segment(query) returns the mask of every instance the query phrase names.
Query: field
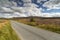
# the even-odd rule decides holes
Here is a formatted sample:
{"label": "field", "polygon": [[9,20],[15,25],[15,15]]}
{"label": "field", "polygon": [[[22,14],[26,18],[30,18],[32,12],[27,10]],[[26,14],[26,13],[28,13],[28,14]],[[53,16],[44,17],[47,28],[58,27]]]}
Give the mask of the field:
{"label": "field", "polygon": [[16,21],[29,25],[30,25],[34,27],[40,28],[54,32],[59,33],[60,35],[60,19],[58,18],[51,19],[47,18],[49,19],[46,19],[42,18],[44,19],[40,18],[22,18],[20,19],[16,19]]}
{"label": "field", "polygon": [[9,20],[1,20],[0,18],[0,40],[19,40],[19,39],[16,34],[15,32],[11,27],[10,22],[9,24]]}

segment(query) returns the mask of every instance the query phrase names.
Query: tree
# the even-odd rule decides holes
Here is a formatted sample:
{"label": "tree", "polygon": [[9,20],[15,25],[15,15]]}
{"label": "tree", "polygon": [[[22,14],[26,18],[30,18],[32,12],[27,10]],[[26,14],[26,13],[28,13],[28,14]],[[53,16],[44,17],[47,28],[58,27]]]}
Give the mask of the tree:
{"label": "tree", "polygon": [[35,22],[34,18],[32,18],[31,17],[30,22]]}

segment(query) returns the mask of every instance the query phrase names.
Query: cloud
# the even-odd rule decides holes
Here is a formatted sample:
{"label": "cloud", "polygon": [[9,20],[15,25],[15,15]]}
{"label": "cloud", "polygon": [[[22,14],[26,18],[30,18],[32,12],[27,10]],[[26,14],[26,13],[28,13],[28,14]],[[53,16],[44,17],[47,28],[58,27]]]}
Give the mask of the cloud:
{"label": "cloud", "polygon": [[43,14],[39,17],[60,17],[60,13],[41,13]]}
{"label": "cloud", "polygon": [[46,0],[37,0],[37,3],[40,3],[42,1],[48,1]]}
{"label": "cloud", "polygon": [[47,2],[42,6],[48,7],[46,8],[50,9],[60,9],[60,0],[51,0]]}
{"label": "cloud", "polygon": [[[19,17],[27,17],[32,16],[45,17],[60,17],[60,13],[43,13],[41,12],[42,8],[41,10],[35,7],[28,7],[28,10],[27,7],[18,7],[20,8],[16,7],[13,7],[13,13],[0,13],[0,17],[4,18],[8,18]],[[9,8],[5,9],[9,11],[10,9]]]}
{"label": "cloud", "polygon": [[9,9],[11,8],[1,7],[4,13],[5,12],[13,12],[13,10]]}
{"label": "cloud", "polygon": [[[4,18],[8,18],[19,17],[27,17],[32,16],[45,17],[60,17],[60,13],[43,13],[42,10],[44,9],[40,8],[37,8],[37,5],[33,3],[28,3],[30,4],[26,3],[24,6],[26,7],[17,7],[15,6],[11,7],[10,5],[10,8],[5,7],[7,6],[3,7],[0,7],[3,9],[0,11],[6,12],[8,13],[0,13],[0,17]],[[60,7],[60,2],[59,2],[56,0],[53,1],[51,0],[47,2],[42,6],[45,6],[49,9],[47,10],[54,9],[59,9]],[[14,5],[16,5],[15,2]],[[42,0],[37,0],[40,1]],[[25,2],[26,2],[26,1],[25,0]]]}
{"label": "cloud", "polygon": [[1,16],[0,17],[5,18],[9,18],[18,17],[22,17],[35,16],[40,16],[41,14],[40,8],[39,10],[36,6],[38,5],[36,5],[32,3],[33,4],[28,5],[31,7],[11,7],[9,8],[5,7],[1,7],[3,12],[1,13],[0,11],[1,14],[0,15],[3,15]]}

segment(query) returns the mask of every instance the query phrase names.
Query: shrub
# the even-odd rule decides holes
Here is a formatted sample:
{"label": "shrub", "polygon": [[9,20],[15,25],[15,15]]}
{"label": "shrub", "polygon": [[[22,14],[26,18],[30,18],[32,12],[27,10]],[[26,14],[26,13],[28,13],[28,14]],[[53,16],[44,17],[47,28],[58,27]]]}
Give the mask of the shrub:
{"label": "shrub", "polygon": [[36,23],[34,22],[29,22],[28,25],[35,26],[36,26]]}
{"label": "shrub", "polygon": [[35,22],[34,18],[32,18],[31,17],[30,22]]}

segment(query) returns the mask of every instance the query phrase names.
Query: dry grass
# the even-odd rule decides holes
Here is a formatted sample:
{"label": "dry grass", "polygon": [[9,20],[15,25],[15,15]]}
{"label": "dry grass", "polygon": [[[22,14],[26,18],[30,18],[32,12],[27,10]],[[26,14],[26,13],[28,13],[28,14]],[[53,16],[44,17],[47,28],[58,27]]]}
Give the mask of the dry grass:
{"label": "dry grass", "polygon": [[0,28],[1,28],[6,25],[9,21],[7,20],[0,20]]}
{"label": "dry grass", "polygon": [[60,19],[46,19],[34,18],[31,20],[31,18],[26,19],[28,18],[24,19],[20,19],[16,20],[16,21],[26,24],[36,27],[44,29],[55,32],[60,34]]}
{"label": "dry grass", "polygon": [[10,22],[9,20],[0,20],[0,40],[20,40],[17,36],[15,32],[11,27]]}

